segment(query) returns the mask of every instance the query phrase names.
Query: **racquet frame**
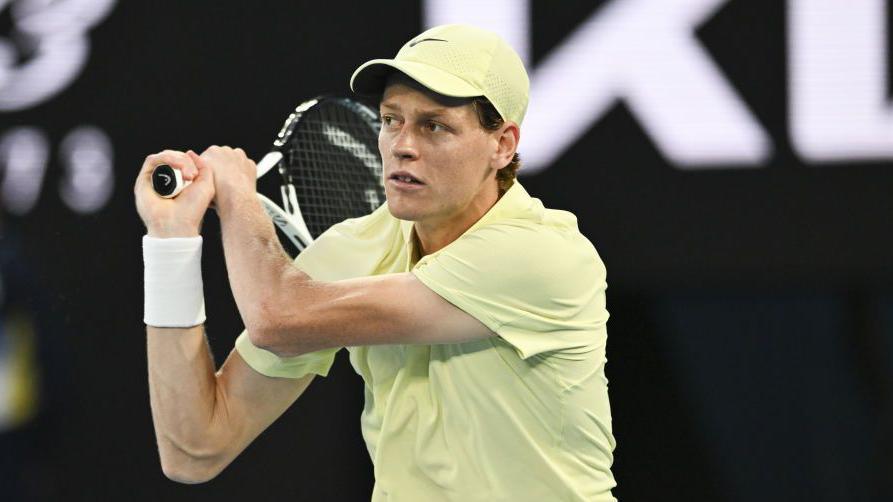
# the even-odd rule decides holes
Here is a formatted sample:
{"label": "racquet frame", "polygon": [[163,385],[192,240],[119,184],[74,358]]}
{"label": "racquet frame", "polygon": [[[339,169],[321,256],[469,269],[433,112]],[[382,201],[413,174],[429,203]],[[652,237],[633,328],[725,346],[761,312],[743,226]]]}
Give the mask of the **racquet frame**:
{"label": "racquet frame", "polygon": [[[324,95],[300,103],[286,120],[273,144],[273,150],[264,156],[257,165],[257,179],[264,175],[275,167],[279,166],[279,171],[283,178],[280,188],[282,203],[281,207],[275,204],[272,200],[260,193],[256,194],[266,212],[273,222],[288,239],[301,251],[307,248],[314,240],[302,215],[295,188],[291,179],[291,175],[280,164],[285,157],[280,149],[285,147],[304,113],[322,101],[329,98]],[[371,126],[378,117],[374,114],[368,113],[368,109],[351,100],[342,100],[343,104],[358,113],[362,113]]]}

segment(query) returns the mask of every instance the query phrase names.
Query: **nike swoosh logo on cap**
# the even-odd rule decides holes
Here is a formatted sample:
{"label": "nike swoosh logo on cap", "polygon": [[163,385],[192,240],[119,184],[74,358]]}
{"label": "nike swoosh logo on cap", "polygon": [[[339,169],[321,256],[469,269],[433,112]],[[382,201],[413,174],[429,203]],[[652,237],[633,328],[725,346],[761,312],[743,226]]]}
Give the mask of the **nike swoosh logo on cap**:
{"label": "nike swoosh logo on cap", "polygon": [[447,40],[432,38],[425,38],[423,39],[422,39],[411,42],[409,46],[412,47],[422,42],[429,41],[435,41],[448,42]]}

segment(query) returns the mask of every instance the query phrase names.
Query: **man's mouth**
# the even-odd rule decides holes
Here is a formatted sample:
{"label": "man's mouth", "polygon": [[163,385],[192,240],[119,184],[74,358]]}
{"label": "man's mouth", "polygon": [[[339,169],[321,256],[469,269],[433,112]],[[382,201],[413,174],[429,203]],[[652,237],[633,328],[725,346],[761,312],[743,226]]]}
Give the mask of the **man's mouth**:
{"label": "man's mouth", "polygon": [[405,172],[397,172],[390,175],[389,179],[406,183],[423,185],[424,183],[422,181],[410,174]]}

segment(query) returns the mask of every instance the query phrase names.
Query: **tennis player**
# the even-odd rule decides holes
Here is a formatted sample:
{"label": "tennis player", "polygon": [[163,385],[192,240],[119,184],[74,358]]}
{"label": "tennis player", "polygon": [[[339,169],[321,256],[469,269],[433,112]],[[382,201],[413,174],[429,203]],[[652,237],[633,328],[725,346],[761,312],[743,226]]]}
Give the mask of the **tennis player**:
{"label": "tennis player", "polygon": [[[146,311],[151,404],[163,472],[173,480],[190,483],[211,480],[299,397],[316,375],[326,376],[337,350],[347,347],[353,367],[365,382],[365,404],[360,423],[375,470],[374,501],[611,501],[613,436],[605,372],[606,324],[605,267],[571,213],[546,208],[515,179],[520,128],[528,103],[528,78],[519,56],[495,34],[468,26],[447,24],[424,32],[405,44],[394,59],[371,60],[358,68],[350,81],[354,92],[379,96],[382,125],[379,141],[388,202],[372,214],[334,225],[292,262],[282,250],[273,227],[255,197],[255,164],[239,149],[213,146],[202,153],[167,151],[148,157],[135,187],[138,210],[145,223]],[[212,201],[219,215],[230,284],[246,329],[216,374],[202,327],[205,318],[200,269],[202,216]],[[164,162],[178,168],[191,183],[177,199],[161,199],[151,190],[151,168]]]}

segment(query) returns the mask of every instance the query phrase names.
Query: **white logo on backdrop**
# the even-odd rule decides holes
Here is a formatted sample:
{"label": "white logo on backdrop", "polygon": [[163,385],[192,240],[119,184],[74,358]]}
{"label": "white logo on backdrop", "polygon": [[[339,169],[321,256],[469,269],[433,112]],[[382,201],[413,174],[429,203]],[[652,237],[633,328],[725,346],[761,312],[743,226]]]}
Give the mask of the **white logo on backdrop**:
{"label": "white logo on backdrop", "polygon": [[[90,44],[87,31],[109,14],[115,0],[0,0],[0,10],[9,5],[13,22],[13,30],[9,39],[0,38],[0,111],[17,111],[38,105],[65,89],[80,73],[88,59]],[[20,52],[26,52],[25,60],[18,63]]]}
{"label": "white logo on backdrop", "polygon": [[[759,167],[765,164],[774,150],[771,138],[695,35],[696,29],[708,21],[729,0],[614,0],[585,19],[534,67],[528,65],[531,81],[531,102],[523,129],[521,148],[527,174],[548,168],[617,102],[624,102],[665,157],[680,169]],[[893,158],[893,113],[886,98],[887,53],[885,1],[788,0],[789,121],[792,144],[801,155],[813,162]],[[424,24],[428,27],[451,22],[467,22],[499,32],[529,63],[530,0],[424,0]],[[761,36],[762,26],[754,25],[753,36]]]}
{"label": "white logo on backdrop", "polygon": [[[89,30],[106,17],[114,6],[115,0],[0,0],[0,12],[7,8],[13,22],[11,32],[0,38],[0,113],[21,111],[43,104],[64,90],[80,75],[89,57]],[[86,214],[102,208],[110,197],[113,185],[112,146],[105,132],[92,126],[80,126],[71,131],[62,142],[59,153],[65,176],[59,187],[60,195],[70,208]],[[5,208],[15,214],[24,215],[34,207],[40,194],[49,161],[51,147],[45,133],[37,127],[21,126],[0,133],[0,168],[4,173],[0,191]]]}
{"label": "white logo on backdrop", "polygon": [[842,2],[838,0],[789,0],[788,49],[790,84],[789,112],[793,144],[801,156],[812,161],[841,161],[857,159],[880,159],[893,157],[893,109],[887,96],[888,65],[886,0],[861,0],[857,2]]}

